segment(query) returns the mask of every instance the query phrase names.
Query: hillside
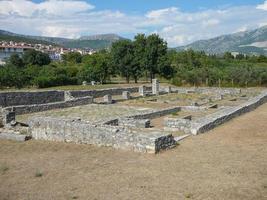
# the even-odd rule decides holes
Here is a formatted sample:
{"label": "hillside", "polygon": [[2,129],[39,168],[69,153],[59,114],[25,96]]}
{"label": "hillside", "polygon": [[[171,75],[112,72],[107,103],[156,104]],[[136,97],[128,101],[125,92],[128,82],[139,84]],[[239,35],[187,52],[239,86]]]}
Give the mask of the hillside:
{"label": "hillside", "polygon": [[38,39],[39,38],[33,38],[17,34],[12,33],[7,31],[0,30],[0,41],[7,41],[22,42],[35,44],[39,44],[52,45],[56,46],[58,44],[56,44],[51,41],[47,41]]}
{"label": "hillside", "polygon": [[267,26],[266,26],[253,30],[226,35],[225,35],[210,39],[197,41],[185,46],[175,48],[178,50],[182,50],[191,49],[201,51],[205,51],[206,53],[213,54],[221,54],[227,51],[234,52],[238,52],[248,54],[255,54],[257,55],[262,54],[267,55]]}
{"label": "hillside", "polygon": [[77,39],[72,39],[56,37],[33,36],[18,34],[2,30],[0,30],[0,40],[5,40],[9,41],[10,40],[18,42],[36,43],[53,45],[57,45],[62,46],[68,48],[88,48],[98,50],[110,47],[112,43],[119,40],[125,39],[115,34],[104,34],[88,36],[83,36]]}

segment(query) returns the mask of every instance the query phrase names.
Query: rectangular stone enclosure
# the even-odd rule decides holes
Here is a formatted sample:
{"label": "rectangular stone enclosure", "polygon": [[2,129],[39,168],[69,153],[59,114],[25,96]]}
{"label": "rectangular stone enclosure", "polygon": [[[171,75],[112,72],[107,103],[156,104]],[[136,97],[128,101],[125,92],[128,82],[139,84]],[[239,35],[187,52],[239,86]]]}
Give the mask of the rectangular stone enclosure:
{"label": "rectangular stone enclosure", "polygon": [[39,117],[32,119],[29,123],[33,139],[56,141],[69,142],[88,144],[91,144],[101,146],[107,146],[119,149],[132,150],[137,152],[150,153],[156,153],[162,150],[170,148],[175,146],[176,142],[171,134],[166,135],[166,134],[157,133],[145,134],[139,132],[135,132],[128,130],[124,128],[108,126],[98,126],[87,123],[82,121],[65,119]]}

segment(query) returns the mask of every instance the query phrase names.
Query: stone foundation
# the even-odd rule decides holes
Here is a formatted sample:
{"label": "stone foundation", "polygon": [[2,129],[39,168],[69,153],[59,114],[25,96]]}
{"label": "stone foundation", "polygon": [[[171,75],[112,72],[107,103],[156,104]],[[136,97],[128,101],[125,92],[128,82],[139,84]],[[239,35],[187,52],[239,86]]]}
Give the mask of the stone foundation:
{"label": "stone foundation", "polygon": [[209,115],[190,121],[191,120],[181,119],[174,119],[166,118],[165,123],[165,128],[168,130],[181,130],[187,133],[190,133],[196,135],[200,133],[203,133],[212,129],[234,118],[243,114],[251,111],[255,109],[261,105],[267,102],[267,91],[263,91],[261,94],[249,100],[249,101],[238,106],[226,108],[224,109]]}
{"label": "stone foundation", "polygon": [[85,105],[93,103],[93,98],[91,97],[84,97],[82,98],[69,100],[67,101],[53,103],[43,104],[26,105],[10,107],[4,108],[7,110],[12,110],[18,115],[30,113],[39,112],[55,109],[65,108],[77,106]]}
{"label": "stone foundation", "polygon": [[45,91],[43,92],[1,92],[0,95],[0,106],[4,107],[20,105],[42,104],[51,103],[60,101],[64,101],[64,91]]}
{"label": "stone foundation", "polygon": [[2,127],[8,125],[10,123],[15,121],[15,112],[7,110],[1,109],[0,116],[0,127]]}
{"label": "stone foundation", "polygon": [[176,144],[176,142],[171,134],[167,135],[159,133],[149,133],[151,134],[144,133],[131,131],[127,129],[118,127],[108,126],[103,126],[93,125],[82,121],[65,119],[53,118],[45,117],[47,118],[36,117],[38,118],[31,119],[29,125],[30,129],[33,139],[42,140],[56,141],[63,142],[69,142],[85,144],[91,144],[99,146],[107,146],[112,147],[118,149],[130,150],[138,152],[149,153],[157,153],[162,150],[174,147]]}
{"label": "stone foundation", "polygon": [[[70,93],[73,97],[77,98],[82,97],[91,96],[95,98],[102,97],[108,94],[115,96],[116,95],[120,95],[123,93],[121,92],[127,91],[131,93],[137,93],[139,89],[139,87],[126,87],[124,88],[112,88],[108,89],[90,90],[86,90],[74,91],[70,91]],[[147,90],[151,90],[151,87],[146,87]]]}

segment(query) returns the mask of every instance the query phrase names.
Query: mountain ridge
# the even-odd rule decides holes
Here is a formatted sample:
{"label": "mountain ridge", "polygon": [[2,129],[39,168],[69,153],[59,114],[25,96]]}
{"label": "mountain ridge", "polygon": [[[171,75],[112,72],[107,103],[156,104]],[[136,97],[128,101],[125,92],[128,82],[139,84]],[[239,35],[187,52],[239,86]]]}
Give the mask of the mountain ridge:
{"label": "mountain ridge", "polygon": [[61,37],[36,36],[19,34],[4,30],[0,30],[0,40],[11,40],[20,42],[22,41],[29,42],[33,42],[43,44],[48,44],[58,46],[62,46],[68,48],[89,48],[98,50],[107,48],[111,46],[114,41],[127,39],[115,34],[101,34],[85,36],[81,36],[81,37],[76,39],[72,39]]}
{"label": "mountain ridge", "polygon": [[203,40],[199,40],[187,45],[175,48],[179,51],[184,50],[191,49],[199,51],[204,51],[209,54],[222,54],[228,51],[229,52],[235,52],[247,54],[253,54],[258,55],[262,54],[267,55],[267,26],[263,26],[257,29],[230,34],[219,36],[209,39]]}

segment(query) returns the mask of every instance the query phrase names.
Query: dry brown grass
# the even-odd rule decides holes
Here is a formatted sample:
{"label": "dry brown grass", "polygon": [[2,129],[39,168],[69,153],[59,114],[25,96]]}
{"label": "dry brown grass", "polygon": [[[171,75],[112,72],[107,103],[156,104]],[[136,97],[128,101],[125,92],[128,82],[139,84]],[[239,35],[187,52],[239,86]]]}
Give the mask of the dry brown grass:
{"label": "dry brown grass", "polygon": [[[155,155],[140,154],[129,152],[117,151],[110,148],[100,148],[88,145],[80,145],[35,141],[31,141],[24,143],[19,143],[8,141],[0,141],[0,164],[6,165],[9,169],[4,173],[0,173],[0,199],[18,200],[81,199],[139,199],[171,199],[201,199],[210,200],[217,199],[238,200],[267,199],[267,104],[254,111],[233,120],[206,134],[188,138],[181,143],[177,148]],[[36,170],[43,172],[41,177],[35,177]]]}

